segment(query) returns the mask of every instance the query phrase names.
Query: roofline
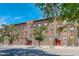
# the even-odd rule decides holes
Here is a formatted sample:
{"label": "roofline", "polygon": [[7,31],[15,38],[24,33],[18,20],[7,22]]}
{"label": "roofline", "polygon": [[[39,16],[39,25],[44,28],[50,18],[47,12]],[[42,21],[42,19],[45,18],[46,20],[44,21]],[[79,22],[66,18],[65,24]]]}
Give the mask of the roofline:
{"label": "roofline", "polygon": [[[46,20],[51,19],[51,17],[49,18],[44,18],[36,20],[32,20],[34,21],[32,22],[37,22]],[[32,21],[31,19],[30,21],[22,22],[23,23],[13,24],[15,25],[24,24],[28,22]]]}
{"label": "roofline", "polygon": [[25,24],[28,22],[22,22],[24,23],[19,23],[13,25]]}
{"label": "roofline", "polygon": [[37,22],[47,20],[52,18],[42,18],[44,19],[34,20],[34,22]]}

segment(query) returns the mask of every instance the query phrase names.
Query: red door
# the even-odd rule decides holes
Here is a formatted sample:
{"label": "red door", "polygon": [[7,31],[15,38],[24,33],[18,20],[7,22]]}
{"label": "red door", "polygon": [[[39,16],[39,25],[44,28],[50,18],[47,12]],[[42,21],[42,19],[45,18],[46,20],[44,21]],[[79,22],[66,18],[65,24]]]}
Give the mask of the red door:
{"label": "red door", "polygon": [[55,40],[56,46],[60,46],[61,44],[61,40]]}
{"label": "red door", "polygon": [[27,45],[32,45],[32,41],[30,40],[28,40],[27,43]]}

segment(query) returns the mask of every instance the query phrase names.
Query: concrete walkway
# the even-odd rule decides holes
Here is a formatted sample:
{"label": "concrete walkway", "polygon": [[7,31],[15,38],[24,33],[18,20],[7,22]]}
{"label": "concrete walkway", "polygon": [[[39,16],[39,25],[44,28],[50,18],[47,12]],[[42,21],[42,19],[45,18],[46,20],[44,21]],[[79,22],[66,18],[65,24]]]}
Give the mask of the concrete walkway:
{"label": "concrete walkway", "polygon": [[63,56],[79,56],[79,47],[73,47],[62,46],[60,47],[47,48],[41,48],[42,50],[47,52],[51,54],[55,54]]}

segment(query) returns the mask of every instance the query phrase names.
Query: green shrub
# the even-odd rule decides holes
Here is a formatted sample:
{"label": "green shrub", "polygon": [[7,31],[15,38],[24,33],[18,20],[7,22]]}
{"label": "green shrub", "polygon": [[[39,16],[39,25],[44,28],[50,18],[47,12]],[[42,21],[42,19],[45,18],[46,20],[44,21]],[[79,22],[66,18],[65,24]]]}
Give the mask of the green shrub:
{"label": "green shrub", "polygon": [[70,45],[74,44],[74,36],[70,36],[69,43],[70,41]]}

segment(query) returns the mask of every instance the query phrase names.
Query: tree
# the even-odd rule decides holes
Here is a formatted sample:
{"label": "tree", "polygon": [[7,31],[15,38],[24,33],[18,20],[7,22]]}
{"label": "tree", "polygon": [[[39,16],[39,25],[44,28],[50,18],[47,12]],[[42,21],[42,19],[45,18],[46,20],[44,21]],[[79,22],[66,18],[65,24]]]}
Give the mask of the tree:
{"label": "tree", "polygon": [[33,32],[34,38],[34,39],[38,41],[40,47],[40,42],[42,42],[44,40],[45,36],[43,33],[43,31],[44,31],[48,28],[45,26],[38,26],[40,27],[35,27],[34,30],[34,34]]}
{"label": "tree", "polygon": [[[73,3],[71,4],[63,4],[62,7],[63,11],[64,9],[63,15],[66,19],[67,17],[67,30],[68,28],[67,32],[69,33],[69,27],[70,29],[69,25],[70,27],[69,23],[74,26],[74,30],[75,40],[75,44],[74,42],[75,46],[79,44],[76,43],[78,43],[77,38],[77,30],[78,32],[77,27],[78,27],[77,24],[79,23],[77,23],[79,16],[78,12],[79,14],[79,6],[78,8],[79,4],[75,4]],[[70,36],[71,35],[68,35],[67,39],[68,37],[68,41]]]}
{"label": "tree", "polygon": [[[74,27],[75,27],[75,32],[74,31],[75,35],[77,35],[77,21],[79,17],[79,14],[78,13],[79,13],[79,7],[78,8],[79,4],[74,4],[74,3],[69,4],[69,3],[66,3],[66,4],[64,3],[63,4],[53,3],[52,5],[50,2],[49,4],[45,4],[43,3],[43,4],[37,4],[38,7],[43,11],[43,13],[46,17],[52,17],[53,16],[54,19],[53,19],[53,25],[54,25],[53,27],[55,28],[53,30],[54,30],[54,40],[56,36],[56,19],[58,21],[57,18],[58,18],[58,15],[60,17],[59,20],[60,20],[60,26],[62,26],[62,24],[61,25],[62,21],[66,20],[67,21],[67,24],[65,25],[67,27],[67,33],[69,34],[67,35],[67,40],[69,40],[69,37],[70,37],[70,25],[74,24]],[[63,30],[63,27],[61,31],[59,30],[60,31],[59,33],[60,33],[60,36],[62,37],[62,30]],[[77,36],[75,36],[75,41],[77,42],[76,38],[77,39]],[[57,18],[56,17],[57,16]],[[69,43],[68,44],[69,45]],[[61,20],[62,20],[62,21]],[[75,24],[74,24],[75,23]],[[69,41],[68,41],[69,42]]]}
{"label": "tree", "polygon": [[14,25],[6,25],[2,24],[2,27],[0,33],[2,38],[0,39],[4,41],[4,38],[7,37],[8,37],[9,41],[9,44],[12,44],[13,42],[13,40],[17,39],[17,37],[19,34],[19,32]]}
{"label": "tree", "polygon": [[[62,26],[62,21],[61,14],[62,16],[61,11],[62,13],[61,9],[61,5],[63,4],[57,3],[46,3],[48,4],[44,3],[40,3],[42,4],[34,4],[37,6],[41,9],[44,17],[47,18],[51,17],[52,20],[53,18],[53,39],[55,40],[57,33],[56,35],[57,29],[56,31],[57,27],[57,21],[61,22],[60,23],[61,28]],[[61,39],[62,38],[63,40],[62,32],[63,31],[59,32],[60,34],[60,38],[58,39]],[[59,18],[58,19],[58,17],[59,17]]]}
{"label": "tree", "polygon": [[3,38],[4,40],[4,34],[2,30],[0,28],[0,43],[4,42]]}

